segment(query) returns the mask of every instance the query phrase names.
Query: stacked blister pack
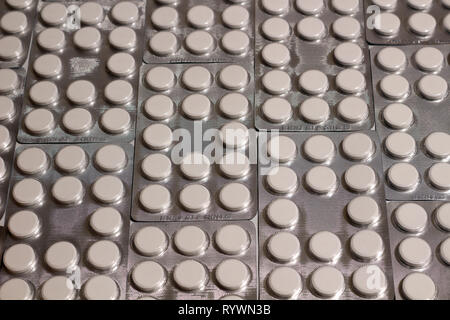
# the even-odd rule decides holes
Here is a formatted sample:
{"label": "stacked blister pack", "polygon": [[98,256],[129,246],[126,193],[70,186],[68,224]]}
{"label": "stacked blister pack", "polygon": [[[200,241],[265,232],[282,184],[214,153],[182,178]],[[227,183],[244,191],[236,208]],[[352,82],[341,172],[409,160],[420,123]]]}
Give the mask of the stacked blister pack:
{"label": "stacked blister pack", "polygon": [[450,111],[449,106],[450,0],[6,0],[0,3],[0,216],[4,217],[0,228],[0,300],[151,300],[162,299],[257,300],[397,300],[450,299]]}

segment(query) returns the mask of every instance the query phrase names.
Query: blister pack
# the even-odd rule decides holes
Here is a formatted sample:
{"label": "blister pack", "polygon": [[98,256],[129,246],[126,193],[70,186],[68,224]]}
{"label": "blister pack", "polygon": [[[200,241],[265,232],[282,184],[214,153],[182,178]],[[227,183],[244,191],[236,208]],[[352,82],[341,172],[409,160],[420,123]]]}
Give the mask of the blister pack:
{"label": "blister pack", "polygon": [[368,131],[364,133],[345,134],[341,133],[307,134],[303,133],[289,133],[269,136],[265,142],[259,140],[259,202],[260,214],[259,219],[260,299],[393,299],[394,293],[386,211],[380,146],[376,133]]}
{"label": "blister pack", "polygon": [[9,182],[13,165],[13,161],[17,134],[19,126],[19,119],[21,114],[23,90],[26,74],[25,69],[0,69],[0,219],[3,215],[7,200],[9,186]]}
{"label": "blister pack", "polygon": [[129,144],[87,144],[82,146],[66,145],[18,145],[16,149],[15,170],[11,180],[10,200],[7,207],[6,224],[8,231],[3,258],[3,267],[0,273],[0,299],[55,299],[59,300],[78,299],[124,299],[126,290],[126,284],[131,186],[133,163],[133,146]]}
{"label": "blister pack", "polygon": [[450,157],[450,109],[448,103],[448,80],[450,76],[450,68],[448,64],[449,45],[419,47],[413,46],[385,47],[371,47],[372,70],[373,82],[376,89],[374,98],[377,121],[377,131],[383,143],[383,159],[385,171],[387,177],[386,194],[388,200],[442,200],[449,199],[450,183],[450,165],[448,161]]}
{"label": "blister pack", "polygon": [[219,299],[248,300],[255,300],[257,296],[257,238],[255,226],[252,221],[232,222],[205,222],[192,224],[185,222],[149,223],[131,223],[131,230],[128,267],[128,299],[152,299],[193,300],[204,299],[215,300]]}
{"label": "blister pack", "polygon": [[435,201],[405,202],[393,201],[387,203],[389,222],[391,249],[393,264],[393,274],[396,287],[396,298],[410,300],[430,300],[434,299],[445,300],[450,300],[449,274],[450,262],[450,203]]}
{"label": "blister pack", "polygon": [[36,7],[38,0],[5,0],[0,3],[0,68],[17,68],[23,66],[27,59],[32,35],[32,31],[35,24],[36,14]]}
{"label": "blister pack", "polygon": [[256,11],[255,77],[259,79],[256,83],[256,128],[261,129],[278,129],[282,131],[345,131],[370,130],[374,124],[372,93],[368,47],[363,35],[364,25],[363,5],[361,1],[293,1],[285,0],[281,1],[257,0]]}
{"label": "blister pack", "polygon": [[30,58],[31,64],[25,91],[22,125],[18,138],[21,143],[60,143],[83,142],[128,142],[134,139],[139,68],[142,57],[142,44],[145,13],[145,1],[104,0],[100,2],[82,1],[62,2],[41,1],[38,6],[39,21],[35,28]]}
{"label": "blister pack", "polygon": [[156,66],[142,66],[140,80],[138,123],[136,138],[132,218],[137,221],[232,220],[249,219],[256,215],[257,201],[255,194],[257,189],[256,134],[252,131],[253,77],[243,66],[232,64],[184,65],[172,64]]}
{"label": "blister pack", "polygon": [[179,1],[175,0],[147,0],[146,51],[143,58],[146,63],[173,63],[196,62],[235,62],[253,65],[254,49],[254,0],[218,0],[214,1],[200,0]]}
{"label": "blister pack", "polygon": [[450,1],[446,0],[365,0],[366,24],[366,37],[368,42],[372,44],[397,45],[420,44],[437,44],[450,42]]}

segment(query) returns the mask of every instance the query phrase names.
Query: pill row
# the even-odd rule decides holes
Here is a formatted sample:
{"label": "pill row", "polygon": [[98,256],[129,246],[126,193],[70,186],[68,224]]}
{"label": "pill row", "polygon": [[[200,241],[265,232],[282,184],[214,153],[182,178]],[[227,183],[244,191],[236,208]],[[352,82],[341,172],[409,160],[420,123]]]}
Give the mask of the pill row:
{"label": "pill row", "polygon": [[10,196],[6,216],[7,235],[3,260],[3,267],[0,273],[0,299],[106,299],[125,298],[126,286],[127,244],[129,233],[129,221],[132,169],[132,145],[87,144],[82,147],[71,145],[17,145],[14,172],[12,176]]}
{"label": "pill row", "polygon": [[450,266],[450,203],[436,201],[429,201],[425,202],[388,202],[388,214],[390,225],[390,237],[394,279],[396,287],[396,295],[397,299],[420,300],[430,300],[435,299],[448,300],[450,296],[447,279]]}
{"label": "pill row", "polygon": [[367,24],[366,35],[368,42],[372,44],[384,44],[399,45],[397,44],[448,43],[450,40],[450,2],[447,0],[409,0],[405,1],[391,0],[365,0]]}
{"label": "pill row", "polygon": [[[259,192],[260,260],[260,295],[263,299],[392,299],[394,290],[391,272],[391,262],[384,195],[380,147],[375,133],[354,133],[349,135],[335,133],[331,134],[287,134],[271,137],[267,143],[260,142]],[[272,158],[282,166],[275,165],[264,172],[261,163],[267,163]],[[379,286],[370,286],[368,279],[372,276],[377,276]],[[296,175],[306,172],[301,179]]]}
{"label": "pill row", "polygon": [[367,130],[373,126],[372,89],[370,74],[368,46],[361,35],[363,23],[362,3],[355,1],[343,3],[335,1],[295,2],[296,9],[289,10],[290,1],[258,1],[256,20],[256,77],[260,78],[256,85],[255,105],[259,108],[256,117],[256,128],[261,129],[279,129],[283,131],[346,131]]}
{"label": "pill row", "polygon": [[17,68],[22,66],[25,62],[28,56],[28,55],[32,32],[36,17],[36,8],[37,0],[8,0],[0,2],[0,11],[2,14],[0,18],[0,68]]}
{"label": "pill row", "polygon": [[144,55],[144,62],[149,63],[213,62],[229,62],[243,60],[253,63],[253,41],[254,27],[253,23],[254,7],[254,1],[243,0],[239,1],[228,1],[224,0],[212,1],[196,1],[195,5],[183,1],[163,2],[155,0],[149,0],[147,4],[148,20],[146,33],[148,41],[148,49]]}
{"label": "pill row", "polygon": [[257,299],[257,271],[256,266],[257,252],[256,229],[251,221],[230,223],[218,222],[203,222],[192,225],[188,223],[132,223],[131,228],[131,234],[128,267],[130,280],[128,286],[128,299],[141,299],[145,298],[170,299]]}

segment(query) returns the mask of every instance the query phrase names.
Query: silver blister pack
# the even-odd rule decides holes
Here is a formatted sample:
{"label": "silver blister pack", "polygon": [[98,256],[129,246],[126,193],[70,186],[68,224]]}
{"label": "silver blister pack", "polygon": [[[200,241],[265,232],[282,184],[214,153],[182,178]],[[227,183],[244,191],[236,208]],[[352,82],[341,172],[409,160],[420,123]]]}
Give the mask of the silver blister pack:
{"label": "silver blister pack", "polygon": [[[9,298],[18,299],[120,299],[125,298],[128,251],[130,199],[133,164],[133,144],[88,144],[80,146],[62,145],[17,145],[16,151],[15,170],[11,180],[10,200],[7,207],[6,224],[8,231],[3,258],[3,266],[0,272],[0,294],[7,294],[2,299],[17,291],[9,291],[4,288],[25,287],[23,296]],[[10,282],[6,282],[12,279],[23,279]],[[98,291],[99,286],[106,290]]]}
{"label": "silver blister pack", "polygon": [[22,124],[18,139],[21,143],[62,143],[85,142],[129,142],[134,140],[139,67],[142,59],[142,40],[144,36],[145,2],[139,1],[105,0],[98,3],[86,1],[63,2],[41,1],[38,6],[38,22],[35,29],[30,57],[31,64],[25,92]]}
{"label": "silver blister pack", "polygon": [[19,125],[19,119],[21,114],[23,91],[26,74],[25,69],[0,69],[2,86],[4,86],[1,91],[6,90],[0,93],[0,107],[1,111],[0,124],[1,136],[0,159],[1,165],[0,176],[0,217],[2,217],[6,206],[8,194],[10,177],[13,166],[13,162],[16,139]]}
{"label": "silver blister pack", "polygon": [[421,201],[409,202],[393,201],[387,203],[389,223],[391,249],[393,264],[393,275],[396,288],[396,298],[408,300],[429,300],[433,299],[446,300],[450,299],[450,289],[448,285],[450,278],[450,203],[435,201]]}
{"label": "silver blister pack", "polygon": [[[234,299],[257,300],[257,237],[255,225],[251,221],[231,222],[204,221],[192,224],[187,222],[145,223],[132,223],[129,250],[127,299],[203,300]],[[226,244],[222,241],[227,238]]]}
{"label": "silver blister pack", "polygon": [[[257,202],[255,194],[257,183],[256,146],[256,133],[252,130],[253,76],[240,65],[210,64],[204,66],[171,64],[155,66],[142,66],[140,78],[139,107],[136,139],[132,218],[136,221],[226,220],[250,219],[257,214]],[[227,197],[237,190],[240,196]],[[225,116],[221,110],[226,110],[233,118]],[[236,80],[238,85],[230,86],[231,82]],[[236,201],[233,205],[228,201],[232,199]]]}
{"label": "silver blister pack", "polygon": [[365,4],[366,20],[366,36],[368,43],[381,45],[435,44],[446,43],[450,42],[450,2],[446,0],[420,1],[414,0],[406,0],[402,1],[392,0],[388,1],[372,0],[364,0]]}
{"label": "silver blister pack", "polygon": [[353,4],[330,0],[304,3],[300,0],[276,2],[258,0],[256,6],[256,37],[255,46],[256,56],[255,77],[257,77],[255,103],[256,109],[256,128],[261,129],[277,129],[281,131],[347,131],[368,130],[373,128],[374,120],[368,46],[364,38],[364,18],[362,1],[354,8]]}
{"label": "silver blister pack", "polygon": [[0,2],[0,10],[1,14],[0,19],[0,68],[17,68],[23,66],[28,56],[33,27],[35,24],[37,0],[22,0],[20,1],[8,0]]}
{"label": "silver blister pack", "polygon": [[448,80],[450,76],[447,58],[450,51],[450,45],[423,47],[408,46],[390,47],[372,47],[371,52],[373,81],[375,89],[374,98],[377,121],[377,130],[383,145],[383,159],[385,172],[387,177],[386,190],[386,196],[388,200],[442,200],[449,199],[450,186],[447,181],[450,170],[448,162],[450,155],[450,116],[448,102]]}
{"label": "silver blister pack", "polygon": [[204,0],[170,1],[148,0],[147,5],[146,40],[146,50],[144,54],[145,63],[235,62],[253,64],[254,49],[254,0],[228,0],[208,1]]}
{"label": "silver blister pack", "polygon": [[[392,299],[394,295],[386,210],[380,146],[375,132],[368,131],[363,133],[346,134],[342,133],[309,134],[303,133],[289,133],[269,136],[265,142],[260,139],[259,191],[260,299]],[[365,153],[355,144],[358,139],[367,149]],[[275,158],[282,161],[273,162]]]}

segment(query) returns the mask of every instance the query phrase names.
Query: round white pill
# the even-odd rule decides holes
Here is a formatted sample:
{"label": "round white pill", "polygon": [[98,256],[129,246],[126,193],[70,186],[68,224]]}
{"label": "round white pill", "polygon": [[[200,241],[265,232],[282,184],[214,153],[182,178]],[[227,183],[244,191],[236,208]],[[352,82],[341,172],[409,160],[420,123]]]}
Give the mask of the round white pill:
{"label": "round white pill", "polygon": [[364,76],[361,71],[352,69],[346,69],[338,73],[336,77],[336,84],[339,90],[347,94],[356,94],[361,92],[365,90],[366,86],[366,81]]}
{"label": "round white pill", "polygon": [[401,49],[393,47],[388,47],[380,50],[376,56],[376,60],[379,66],[385,70],[392,72],[396,72],[404,69],[407,63],[407,58],[405,54]]}
{"label": "round white pill", "polygon": [[328,120],[330,116],[330,108],[328,103],[324,99],[315,97],[311,97],[302,102],[299,107],[299,114],[306,122],[315,124],[319,124],[324,122]]}
{"label": "round white pill", "polygon": [[332,25],[332,29],[334,34],[339,38],[346,40],[352,40],[360,37],[361,33],[361,26],[358,20],[352,17],[341,17],[334,21]]}
{"label": "round white pill", "polygon": [[185,39],[185,43],[187,50],[196,55],[204,55],[212,52],[215,48],[215,40],[213,36],[209,32],[201,30],[197,30],[189,34]]}
{"label": "round white pill", "polygon": [[394,36],[398,34],[401,26],[401,21],[397,15],[393,13],[387,12],[383,12],[378,14],[373,18],[375,19],[374,28],[375,31],[382,36],[390,37]]}
{"label": "round white pill", "polygon": [[376,201],[370,197],[364,196],[359,197],[355,198],[349,202],[346,209],[348,216],[352,222],[356,225],[361,226],[368,226],[375,223],[380,219],[381,215],[380,209]]}
{"label": "round white pill", "polygon": [[342,245],[340,240],[335,234],[328,231],[320,231],[322,232],[315,233],[309,240],[308,246],[309,250],[314,257],[320,261],[327,262],[331,262],[336,260],[340,256],[342,249]]}
{"label": "round white pill", "polygon": [[450,232],[450,203],[446,203],[442,205],[436,210],[435,218],[438,225],[441,229],[445,231]]}
{"label": "round white pill", "polygon": [[401,241],[398,247],[398,251],[399,257],[401,261],[410,267],[415,268],[423,268],[431,262],[432,256],[432,250],[429,245],[426,241],[420,238],[416,237],[410,237]]}
{"label": "round white pill", "polygon": [[147,86],[151,89],[157,91],[165,91],[170,89],[174,87],[176,83],[176,79],[175,75],[172,70],[167,67],[162,67],[158,66],[151,69],[146,73],[145,79]]}
{"label": "round white pill", "polygon": [[146,115],[151,119],[159,121],[165,120],[169,118],[174,114],[175,108],[174,103],[171,98],[165,95],[157,94],[159,95],[154,95],[149,98],[145,101],[144,107],[144,111]]}
{"label": "round white pill", "polygon": [[386,10],[390,10],[395,8],[397,4],[397,0],[372,0],[372,3],[380,7],[381,9]]}
{"label": "round white pill", "polygon": [[448,85],[446,80],[440,76],[436,75],[426,75],[419,80],[418,84],[418,88],[420,92],[425,99],[432,100],[440,100],[444,98],[447,94],[448,90]]}
{"label": "round white pill", "polygon": [[366,262],[378,260],[383,254],[385,249],[384,245],[383,240],[380,235],[376,232],[372,230],[363,230],[359,231],[352,236],[350,242],[350,247],[351,251],[355,257],[359,260]]}
{"label": "round white pill", "polygon": [[333,267],[329,266],[320,267],[313,272],[311,278],[311,284],[312,288],[317,295],[321,297],[328,298],[333,298],[337,297],[341,295],[345,288],[345,282],[344,277],[341,272],[337,269]]}
{"label": "round white pill", "polygon": [[41,202],[44,196],[44,190],[42,184],[37,180],[29,178],[21,180],[15,184],[12,190],[12,194],[13,198],[19,205],[24,206],[32,206],[37,204]]}
{"label": "round white pill", "polygon": [[299,21],[297,25],[297,32],[299,36],[305,40],[310,41],[316,41],[321,39],[325,37],[326,33],[326,29],[325,25],[321,19],[314,17],[306,17]]}
{"label": "round white pill", "polygon": [[179,18],[177,10],[171,7],[167,6],[163,6],[155,9],[152,13],[150,18],[152,23],[155,28],[164,30],[165,29],[170,29],[176,27],[179,21]]}
{"label": "round white pill", "polygon": [[250,79],[248,72],[241,66],[237,65],[230,65],[223,68],[219,73],[219,80],[222,85],[227,89],[232,90],[238,90],[242,89],[247,86]]}
{"label": "round white pill", "polygon": [[142,161],[141,166],[141,171],[148,179],[157,181],[162,180],[166,178],[171,174],[172,170],[172,163],[170,159],[166,155],[160,154],[150,154]]}
{"label": "round white pill", "polygon": [[246,27],[250,22],[250,14],[246,8],[240,5],[231,5],[226,8],[222,13],[222,22],[228,27],[234,29],[238,29]]}
{"label": "round white pill", "polygon": [[19,211],[13,214],[9,219],[7,224],[8,230],[11,235],[17,239],[25,239],[33,237],[38,235],[41,229],[41,224],[38,216],[34,212],[26,210],[22,210],[24,211]]}
{"label": "round white pill", "polygon": [[19,170],[23,173],[29,175],[37,174],[44,172],[48,168],[49,164],[49,160],[47,155],[42,149],[35,147],[29,147],[24,150],[17,155],[16,160],[16,165]]}
{"label": "round white pill", "polygon": [[409,274],[402,280],[401,284],[401,288],[402,292],[406,299],[411,300],[432,300],[436,298],[437,293],[437,289],[435,284],[431,277],[423,273],[415,272]]}
{"label": "round white pill", "polygon": [[73,134],[81,134],[85,133],[91,129],[93,125],[93,119],[91,114],[88,110],[81,108],[75,108],[68,111],[63,115],[62,120],[62,124],[65,130]]}
{"label": "round white pill", "polygon": [[27,273],[33,270],[37,262],[37,258],[35,252],[31,246],[27,244],[20,243],[13,245],[4,251],[3,258],[3,264],[6,269],[12,273],[16,274],[20,274]]}
{"label": "round white pill", "polygon": [[197,152],[193,152],[184,157],[181,161],[180,168],[181,171],[185,177],[191,180],[199,180],[204,178],[210,174],[210,168],[211,164],[209,158],[202,154]]}
{"label": "round white pill", "polygon": [[140,291],[149,292],[153,292],[158,290],[164,286],[167,280],[166,270],[159,263],[152,261],[143,261],[134,266],[131,275],[131,279],[133,283]]}
{"label": "round white pill", "polygon": [[391,166],[388,170],[387,177],[392,186],[400,191],[408,191],[413,189],[419,184],[420,180],[420,176],[416,168],[412,165],[408,163],[398,163]]}
{"label": "round white pill", "polygon": [[426,137],[424,144],[427,153],[434,158],[440,159],[444,159],[450,156],[450,135],[444,132],[435,132]]}
{"label": "round white pill", "polygon": [[374,189],[378,183],[378,179],[376,174],[374,170],[370,166],[359,164],[360,165],[355,165],[349,168],[345,173],[344,179],[346,184],[352,191],[360,193],[368,192]]}
{"label": "round white pill", "polygon": [[82,182],[78,178],[69,176],[65,176],[58,179],[54,184],[51,189],[52,195],[55,199],[55,200],[64,205],[73,205],[79,203],[82,199],[85,193],[85,191]]}
{"label": "round white pill", "polygon": [[450,14],[447,14],[443,20],[442,23],[444,27],[447,32],[450,32]]}
{"label": "round white pill", "polygon": [[327,167],[323,166],[318,166],[311,169],[306,173],[305,177],[305,181],[309,189],[316,193],[321,194],[327,194],[333,191],[337,188],[337,179],[336,175],[333,170]]}
{"label": "round white pill", "polygon": [[297,154],[297,148],[296,144],[290,137],[284,136],[275,136],[268,141],[267,146],[267,153],[272,159],[283,163],[288,162],[296,158]]}
{"label": "round white pill", "polygon": [[431,15],[427,13],[420,12],[414,14],[409,17],[408,21],[408,25],[411,31],[416,34],[423,37],[432,35],[436,29],[437,23],[434,17]]}
{"label": "round white pill", "polygon": [[7,33],[13,34],[18,33],[24,32],[28,27],[28,22],[27,18],[25,14],[19,11],[10,11],[3,15],[0,21],[0,28]]}
{"label": "round white pill", "polygon": [[287,232],[280,232],[271,236],[268,241],[266,247],[268,252],[275,261],[283,263],[287,263],[296,260],[300,255],[301,249],[299,240],[296,236],[291,233]]}
{"label": "round white pill", "polygon": [[115,80],[108,83],[104,89],[104,94],[106,99],[110,102],[114,104],[119,105],[125,104],[131,101],[134,96],[133,87],[128,81],[124,80]]}
{"label": "round white pill", "polygon": [[123,77],[128,76],[132,74],[136,71],[136,64],[135,60],[131,54],[127,53],[116,53],[109,58],[107,62],[107,67],[110,72],[114,75],[119,77]]}
{"label": "round white pill", "polygon": [[183,85],[187,87],[189,90],[196,91],[201,91],[209,88],[212,84],[213,79],[211,73],[205,67],[199,66],[188,67],[188,69],[182,73],[182,81]]}
{"label": "round white pill", "polygon": [[314,135],[307,139],[303,145],[303,150],[307,158],[312,161],[320,163],[326,162],[332,159],[335,153],[335,147],[333,141],[329,137],[322,135]]}
{"label": "round white pill", "polygon": [[192,7],[188,10],[187,15],[187,21],[195,28],[202,29],[211,27],[214,23],[214,11],[210,8],[208,6],[202,5],[198,5],[193,7]]}
{"label": "round white pill", "polygon": [[296,0],[295,3],[297,10],[298,10],[302,13],[308,15],[314,15],[320,13],[324,8],[324,4],[322,0],[316,1],[318,0]]}
{"label": "round white pill", "polygon": [[31,285],[25,280],[17,278],[13,278],[4,282],[0,287],[0,300],[32,300],[34,293]]}
{"label": "round white pill", "polygon": [[280,0],[276,1],[268,0],[262,0],[261,3],[262,7],[266,12],[270,14],[277,15],[283,14],[289,11],[289,0]]}
{"label": "round white pill", "polygon": [[16,114],[16,109],[14,103],[14,102],[10,97],[4,96],[0,96],[0,121],[3,121],[12,119]]}
{"label": "round white pill", "polygon": [[219,200],[222,206],[226,209],[230,211],[238,211],[242,210],[246,208],[250,205],[252,201],[252,197],[250,191],[246,185],[239,183],[229,183],[222,188],[219,193]]}
{"label": "round white pill", "polygon": [[139,201],[142,207],[147,211],[151,213],[158,213],[162,212],[166,210],[170,207],[171,203],[171,196],[170,192],[166,187],[159,185],[149,185],[143,189],[140,193],[139,197]]}
{"label": "round white pill", "polygon": [[229,93],[225,95],[220,99],[219,104],[219,109],[222,115],[230,119],[237,119],[242,117],[248,114],[250,110],[250,103],[248,99],[242,93],[236,93],[232,92],[234,93]]}
{"label": "round white pill", "polygon": [[283,44],[277,43],[271,43],[264,46],[261,52],[261,57],[266,64],[272,67],[282,67],[286,65],[290,62],[291,58],[289,49]]}
{"label": "round white pill", "polygon": [[108,172],[116,172],[122,170],[127,164],[127,156],[125,152],[121,146],[115,145],[106,145],[97,150],[95,157],[95,164],[102,170]]}
{"label": "round white pill", "polygon": [[264,88],[268,93],[276,95],[281,95],[289,92],[292,88],[291,79],[290,75],[287,72],[279,70],[272,70],[264,74],[262,78],[262,84]]}
{"label": "round white pill", "polygon": [[368,266],[363,266],[356,270],[352,275],[351,281],[353,286],[359,295],[365,298],[374,299],[383,295],[386,291],[388,287],[388,282],[386,276],[384,272],[379,266],[375,265],[366,265]]}
{"label": "round white pill", "polygon": [[111,15],[112,17],[117,23],[122,24],[131,24],[137,22],[139,18],[139,10],[135,3],[128,1],[124,1],[117,3],[111,10]]}
{"label": "round white pill", "polygon": [[347,97],[340,101],[337,107],[337,112],[340,118],[349,123],[358,123],[366,120],[369,116],[369,108],[366,102],[362,98],[356,97]]}
{"label": "round white pill", "polygon": [[29,97],[36,105],[43,106],[52,104],[58,101],[59,97],[59,91],[57,86],[53,82],[49,81],[39,81],[32,85],[29,92]]}
{"label": "round white pill", "polygon": [[166,56],[175,53],[178,49],[178,40],[176,36],[171,32],[162,31],[156,33],[150,38],[149,43],[149,47],[154,54],[158,56]]}
{"label": "round white pill", "polygon": [[229,148],[241,148],[247,145],[249,141],[249,131],[247,127],[243,124],[236,121],[228,122],[228,123],[221,127],[220,132],[220,138],[224,145]]}
{"label": "round white pill", "polygon": [[400,75],[388,75],[383,78],[380,82],[380,88],[382,92],[388,99],[397,100],[404,99],[409,95],[410,91],[410,87],[409,83],[407,79]]}
{"label": "round white pill", "polygon": [[237,55],[241,55],[246,53],[249,49],[250,43],[250,39],[246,33],[242,31],[238,30],[233,30],[225,33],[221,40],[221,43],[224,50],[230,54]]}
{"label": "round white pill", "polygon": [[221,227],[214,235],[214,240],[216,245],[221,252],[230,255],[236,255],[240,254],[246,250],[249,246],[251,241],[248,233],[245,229],[238,225],[229,224]]}
{"label": "round white pill", "polygon": [[222,297],[218,300],[245,300],[241,297],[236,295],[226,295]]}
{"label": "round white pill", "polygon": [[382,115],[383,119],[388,126],[392,128],[397,130],[404,129],[411,127],[414,121],[414,115],[411,109],[407,105],[399,103],[395,103],[387,106],[383,111]]}
{"label": "round white pill", "polygon": [[19,79],[15,71],[11,69],[0,69],[0,93],[4,94],[8,93],[17,89],[20,83]]}
{"label": "round white pill", "polygon": [[301,292],[303,288],[303,285],[301,277],[297,271],[292,268],[288,267],[278,267],[271,272],[268,277],[267,283],[271,292],[277,297],[287,299],[292,298],[296,298]]}
{"label": "round white pill", "polygon": [[149,226],[142,228],[135,233],[133,240],[133,244],[138,253],[142,255],[151,257],[158,256],[162,254],[167,250],[169,243],[166,233],[159,228],[154,226]]}
{"label": "round white pill", "polygon": [[95,212],[90,216],[89,223],[90,226],[98,235],[107,237],[112,236],[119,234],[122,228],[123,224],[122,217],[119,211],[112,207],[103,207],[95,210]]}
{"label": "round white pill", "polygon": [[241,178],[245,176],[249,173],[250,169],[250,161],[246,155],[242,153],[233,151],[227,153],[219,162],[219,168],[222,173],[228,178],[237,179]]}
{"label": "round white pill", "polygon": [[205,186],[197,184],[191,184],[183,188],[179,194],[179,200],[181,204],[187,211],[194,212],[199,212],[206,209],[210,206],[211,202],[211,195],[209,191]]}
{"label": "round white pill", "polygon": [[208,236],[206,234],[202,229],[196,226],[185,226],[178,230],[175,234],[173,238],[173,242],[176,248],[182,255],[189,256],[194,256],[203,254],[206,250],[208,248],[209,242]]}
{"label": "round white pill", "polygon": [[206,284],[208,280],[208,274],[206,268],[201,263],[194,260],[186,260],[176,265],[173,271],[173,278],[176,284],[181,290],[186,291],[194,291],[202,289]]}
{"label": "round white pill", "polygon": [[47,4],[42,8],[40,12],[40,16],[44,23],[51,26],[57,26],[61,25],[65,23],[68,15],[68,13],[67,9],[65,5],[61,3],[50,3],[48,4]]}
{"label": "round white pill", "polygon": [[95,198],[101,202],[109,204],[118,202],[122,199],[125,193],[125,188],[122,181],[118,177],[109,175],[99,177],[92,186],[92,192]]}
{"label": "round white pill", "polygon": [[63,171],[69,173],[78,172],[82,170],[87,166],[88,162],[87,156],[85,152],[81,147],[77,146],[66,146],[58,151],[55,157],[55,163],[58,168]]}
{"label": "round white pill", "polygon": [[98,275],[90,278],[84,285],[83,289],[83,293],[84,297],[88,300],[114,300],[118,299],[119,295],[119,289],[117,283],[113,279],[108,276],[104,275]]}
{"label": "round white pill", "polygon": [[285,20],[277,17],[266,19],[261,26],[261,30],[265,38],[272,41],[278,41],[285,40],[290,36],[291,30],[289,23]]}
{"label": "round white pill", "polygon": [[165,149],[171,145],[173,140],[172,130],[166,125],[157,123],[158,124],[153,124],[149,126],[144,130],[143,135],[143,139],[145,143],[149,148],[159,150]]}
{"label": "round white pill", "polygon": [[216,267],[215,272],[215,277],[220,287],[230,291],[234,291],[245,288],[250,281],[251,277],[251,273],[249,267],[245,264],[239,260],[235,259],[228,259],[223,261]]}
{"label": "round white pill", "polygon": [[69,100],[73,103],[77,105],[85,105],[91,103],[95,100],[96,96],[96,90],[94,85],[92,82],[85,80],[78,80],[71,83],[67,89],[66,94]]}
{"label": "round white pill", "polygon": [[354,43],[350,42],[345,42],[339,45],[333,50],[334,57],[338,63],[342,65],[348,67],[361,65],[364,59],[364,54],[360,46]]}
{"label": "round white pill", "polygon": [[360,1],[358,0],[349,0],[345,1],[337,0],[332,0],[331,3],[333,9],[338,13],[344,15],[350,15],[355,13],[359,11]]}
{"label": "round white pill", "polygon": [[425,47],[420,49],[415,53],[414,58],[416,63],[419,68],[425,71],[432,72],[437,71],[441,69],[444,63],[444,57],[440,50],[433,47]]}
{"label": "round white pill", "polygon": [[34,72],[38,74],[41,77],[46,78],[50,78],[55,77],[60,75],[62,71],[62,63],[61,59],[57,56],[52,54],[45,54],[40,56],[34,61],[33,68]]}
{"label": "round white pill", "polygon": [[422,206],[415,203],[405,203],[398,207],[395,211],[395,221],[400,228],[404,231],[410,233],[419,233],[423,231],[426,227],[428,222],[428,217],[427,213]]}
{"label": "round white pill", "polygon": [[24,122],[25,128],[33,135],[44,135],[48,133],[54,129],[55,123],[53,113],[46,109],[36,109],[25,115]]}
{"label": "round white pill", "polygon": [[412,8],[418,10],[424,10],[429,8],[432,6],[433,2],[432,0],[407,0],[407,4]]}
{"label": "round white pill", "polygon": [[440,256],[444,262],[448,265],[450,265],[450,238],[445,239],[440,245],[439,250]]}
{"label": "round white pill", "polygon": [[103,113],[100,119],[100,125],[102,129],[111,134],[118,134],[126,132],[131,126],[131,117],[129,113],[125,109],[117,107],[118,108],[112,108]]}
{"label": "round white pill", "polygon": [[40,295],[43,300],[74,300],[76,296],[76,290],[72,281],[68,278],[64,276],[55,276],[45,281],[40,290]]}
{"label": "round white pill", "polygon": [[271,169],[269,173],[266,178],[266,182],[268,186],[273,192],[281,194],[286,194],[294,192],[298,186],[298,178],[296,173],[291,168],[285,167],[276,167]]}
{"label": "round white pill", "polygon": [[326,74],[321,71],[317,70],[308,70],[303,73],[299,78],[299,85],[302,90],[308,94],[313,95],[317,95],[324,94],[328,90],[329,86],[329,82]]}
{"label": "round white pill", "polygon": [[360,161],[366,160],[370,158],[375,152],[375,146],[373,140],[367,135],[363,133],[353,133],[344,138],[342,145],[342,150],[345,156],[351,160]]}
{"label": "round white pill", "polygon": [[99,240],[101,241],[94,242],[89,248],[87,252],[87,260],[92,267],[99,270],[105,271],[115,269],[119,265],[121,258],[121,253],[119,248],[116,243],[109,240]]}
{"label": "round white pill", "polygon": [[267,208],[266,213],[267,217],[271,224],[278,228],[282,229],[289,228],[293,226],[298,223],[300,214],[297,206],[292,200],[288,199],[278,199],[271,202]]}
{"label": "round white pill", "polygon": [[416,143],[413,137],[407,133],[401,132],[394,132],[389,135],[386,139],[384,143],[386,151],[392,157],[399,159],[403,159],[408,158],[414,155],[416,151]]}
{"label": "round white pill", "polygon": [[5,36],[0,39],[0,59],[5,60],[12,60],[20,58],[24,53],[24,49],[21,40],[15,36]]}
{"label": "round white pill", "polygon": [[40,32],[37,38],[38,45],[42,48],[47,51],[57,51],[63,49],[66,44],[65,34],[63,31],[56,28],[47,28]]}
{"label": "round white pill", "polygon": [[273,123],[283,123],[287,121],[291,118],[293,114],[292,107],[289,101],[283,98],[274,97],[266,100],[261,107],[261,111],[265,118],[269,121]]}
{"label": "round white pill", "polygon": [[428,171],[428,177],[432,186],[442,191],[446,191],[450,190],[450,164],[446,163],[435,163]]}
{"label": "round white pill", "polygon": [[53,244],[49,247],[45,253],[45,261],[48,266],[53,270],[59,272],[64,272],[68,273],[72,272],[78,263],[79,257],[77,249],[72,243],[65,241],[61,241]]}
{"label": "round white pill", "polygon": [[93,2],[87,2],[82,4],[79,8],[80,12],[80,21],[85,25],[95,25],[100,23],[103,22],[104,18],[104,13],[103,8],[99,3]]}
{"label": "round white pill", "polygon": [[96,49],[100,46],[101,42],[101,34],[99,30],[97,28],[93,27],[84,27],[75,32],[73,40],[76,47],[77,47],[82,50],[92,50]]}
{"label": "round white pill", "polygon": [[113,29],[110,33],[108,38],[110,45],[119,50],[126,50],[135,48],[137,43],[137,37],[135,31],[131,28],[122,26]]}
{"label": "round white pill", "polygon": [[23,9],[27,8],[33,4],[34,0],[6,0],[6,3],[11,7],[15,9]]}

